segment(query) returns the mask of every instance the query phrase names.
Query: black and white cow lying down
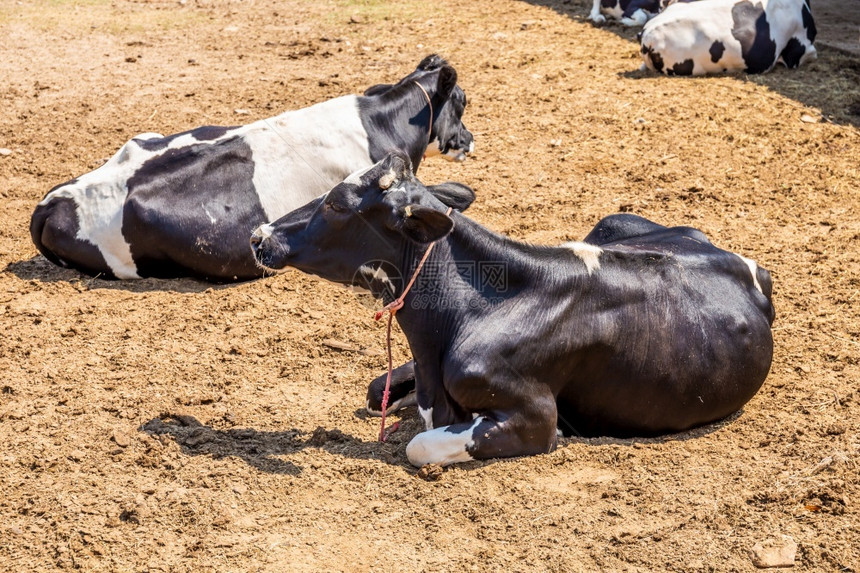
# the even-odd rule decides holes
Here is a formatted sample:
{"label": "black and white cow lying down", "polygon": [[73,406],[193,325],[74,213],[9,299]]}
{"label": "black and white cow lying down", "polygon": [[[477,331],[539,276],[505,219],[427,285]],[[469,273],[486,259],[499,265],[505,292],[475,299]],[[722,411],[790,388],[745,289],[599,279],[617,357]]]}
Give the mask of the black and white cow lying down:
{"label": "black and white cow lying down", "polygon": [[699,75],[730,72],[764,73],[771,70],[779,61],[789,68],[795,68],[818,55],[813,44],[816,36],[816,29],[808,0],[701,0],[691,3],[676,2],[645,24],[640,37],[640,47],[644,62],[643,68],[671,75]]}
{"label": "black and white cow lying down", "polygon": [[589,17],[594,23],[604,23],[607,15],[627,26],[641,26],[660,11],[665,0],[594,0]]}
{"label": "black and white cow lying down", "polygon": [[472,135],[460,121],[467,101],[453,67],[436,55],[425,58],[413,72],[396,84],[372,86],[363,96],[345,96],[238,127],[203,127],[167,137],[147,133],[131,140],[100,168],[52,189],[35,209],[30,226],[32,239],[41,253],[56,264],[107,278],[121,278],[194,276],[218,282],[253,279],[263,274],[248,250],[248,237],[253,229],[298,208],[344,179],[349,174],[382,159],[390,149],[403,150],[417,166],[425,155],[440,155],[459,160],[474,147]]}
{"label": "black and white cow lying down", "polygon": [[[613,215],[602,220],[584,241],[553,247],[522,244],[488,230],[455,211],[449,216],[443,203],[412,175],[406,155],[394,154],[362,173],[355,175],[303,208],[256,230],[251,241],[257,262],[270,270],[291,266],[338,283],[351,284],[356,276],[374,275],[383,284],[389,275],[409,278],[430,241],[439,241],[396,317],[411,346],[415,364],[403,366],[397,380],[408,384],[414,367],[415,399],[427,428],[408,443],[406,455],[415,466],[550,452],[557,445],[557,430],[583,435],[644,436],[676,432],[718,420],[740,409],[760,388],[771,365],[773,308],[769,273],[750,260],[714,247],[700,231],[686,227],[668,228],[632,215]],[[404,286],[398,281],[375,291],[400,294]],[[493,280],[480,280],[483,263],[495,269]],[[345,232],[354,238],[346,244],[340,239]]]}

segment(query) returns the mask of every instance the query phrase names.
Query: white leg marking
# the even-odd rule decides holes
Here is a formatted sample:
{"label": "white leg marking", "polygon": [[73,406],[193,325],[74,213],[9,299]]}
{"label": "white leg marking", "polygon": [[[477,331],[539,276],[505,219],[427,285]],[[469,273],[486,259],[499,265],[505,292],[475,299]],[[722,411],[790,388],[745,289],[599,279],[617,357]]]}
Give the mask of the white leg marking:
{"label": "white leg marking", "polygon": [[599,258],[603,251],[600,247],[583,242],[573,241],[561,245],[561,247],[572,250],[576,256],[580,258],[586,266],[589,275],[600,268],[600,262]]}
{"label": "white leg marking", "polygon": [[648,20],[648,16],[646,12],[640,9],[633,13],[632,17],[628,18],[622,18],[621,23],[626,26],[632,27],[633,26],[643,26]]}
{"label": "white leg marking", "polygon": [[741,255],[737,255],[740,259],[746,263],[749,268],[755,288],[763,293],[762,289],[757,279],[757,269],[758,267],[756,262],[752,260]]}
{"label": "white leg marking", "polygon": [[486,418],[479,416],[467,430],[457,433],[448,432],[446,426],[420,433],[411,440],[406,449],[407,457],[411,464],[417,467],[430,463],[439,464],[445,466],[456,463],[470,461],[474,459],[467,450],[474,445],[473,430]]}
{"label": "white leg marking", "polygon": [[600,12],[600,8],[601,0],[594,0],[592,8],[589,17],[593,22],[598,23],[604,23],[606,20],[604,16]]}
{"label": "white leg marking", "polygon": [[419,413],[425,423],[425,427],[428,431],[433,429],[433,416],[432,418],[433,411],[432,407],[426,410],[420,407],[420,404],[418,408]]}

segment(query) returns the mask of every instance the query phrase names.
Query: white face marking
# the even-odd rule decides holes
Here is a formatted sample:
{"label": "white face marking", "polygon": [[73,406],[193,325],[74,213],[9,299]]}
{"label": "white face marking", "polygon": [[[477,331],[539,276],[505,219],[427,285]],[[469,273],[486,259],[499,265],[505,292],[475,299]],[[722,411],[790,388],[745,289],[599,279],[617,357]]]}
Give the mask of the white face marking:
{"label": "white face marking", "polygon": [[268,221],[273,221],[303,205],[325,192],[355,171],[372,165],[367,134],[359,117],[357,96],[345,96],[316,104],[307,108],[286,112],[278,116],[251,124],[245,128],[245,142],[251,147],[254,166],[253,182]]}
{"label": "white face marking", "polygon": [[580,258],[586,266],[587,271],[589,275],[600,268],[600,262],[599,258],[603,251],[600,247],[582,242],[575,241],[562,244],[561,247],[572,250],[576,256]]}
{"label": "white face marking", "polygon": [[271,237],[274,231],[274,227],[270,224],[261,225],[253,231],[253,236],[260,239],[265,240]]}
{"label": "white face marking", "polygon": [[753,283],[755,287],[758,291],[763,293],[761,286],[757,279],[757,271],[758,267],[756,262],[752,260],[741,255],[737,254],[737,255],[749,268],[752,277]]}
{"label": "white face marking", "polygon": [[423,409],[419,404],[418,410],[420,415],[424,422],[426,430],[433,430],[433,416],[432,418],[433,411],[432,407],[428,409]]}
{"label": "white face marking", "polygon": [[448,425],[433,430],[429,430],[418,434],[408,444],[406,450],[407,457],[411,464],[417,467],[430,463],[446,466],[475,459],[467,452],[474,444],[473,431],[485,418],[479,415],[467,430],[457,433],[447,431]]}

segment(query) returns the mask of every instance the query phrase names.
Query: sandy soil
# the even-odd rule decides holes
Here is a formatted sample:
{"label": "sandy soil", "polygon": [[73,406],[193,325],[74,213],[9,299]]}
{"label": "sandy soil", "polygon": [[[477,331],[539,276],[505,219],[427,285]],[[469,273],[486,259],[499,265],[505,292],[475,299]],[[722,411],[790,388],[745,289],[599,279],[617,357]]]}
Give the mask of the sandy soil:
{"label": "sandy soil", "polygon": [[[804,70],[692,80],[640,74],[635,31],[590,25],[586,0],[465,2],[292,1],[198,1],[56,0],[48,4],[0,1],[0,149],[0,252],[0,570],[183,571],[749,571],[753,546],[797,542],[796,569],[812,571],[860,570],[860,316],[860,60],[829,49]],[[204,124],[235,125],[398,78],[435,50],[455,64],[471,102],[465,120],[477,137],[477,153],[463,165],[429,160],[419,174],[425,182],[458,179],[477,189],[474,219],[519,239],[548,244],[582,237],[603,214],[632,211],[666,224],[688,224],[704,230],[716,244],[752,257],[771,270],[775,281],[775,360],[764,388],[736,417],[689,433],[652,440],[567,439],[550,455],[449,468],[435,481],[424,481],[405,460],[404,446],[420,427],[415,411],[404,412],[401,429],[385,446],[375,442],[378,421],[362,414],[366,383],[384,368],[384,328],[351,293],[297,272],[231,287],[179,281],[107,282],[56,268],[37,255],[27,231],[31,210],[50,187],[98,166],[129,138],[146,130],[173,133]],[[395,359],[407,359],[406,342],[398,332]]]}

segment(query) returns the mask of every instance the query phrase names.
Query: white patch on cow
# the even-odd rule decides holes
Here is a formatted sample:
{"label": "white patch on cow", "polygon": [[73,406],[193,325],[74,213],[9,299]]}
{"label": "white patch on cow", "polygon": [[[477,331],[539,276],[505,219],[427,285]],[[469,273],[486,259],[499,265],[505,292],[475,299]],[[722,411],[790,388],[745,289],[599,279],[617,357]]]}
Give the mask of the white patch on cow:
{"label": "white patch on cow", "polygon": [[201,203],[201,207],[205,214],[206,214],[210,221],[213,225],[217,223],[217,219],[211,215],[211,214],[206,207],[205,204]]}
{"label": "white patch on cow", "polygon": [[419,404],[418,409],[419,414],[424,422],[425,428],[427,430],[433,430],[433,407],[426,409],[422,408]]}
{"label": "white patch on cow", "polygon": [[468,150],[458,149],[450,149],[443,154],[441,150],[442,146],[437,136],[429,142],[424,154],[424,158],[441,156],[450,161],[461,162],[466,160],[468,154],[474,153],[474,141],[470,142]]}
{"label": "white patch on cow", "polygon": [[269,239],[272,235],[274,231],[274,227],[270,224],[267,223],[259,226],[253,231],[252,235],[256,238],[263,240]]}
{"label": "white patch on cow", "polygon": [[361,177],[376,165],[369,165],[371,166],[364,167],[352,172],[345,178],[343,182],[349,184],[357,186],[362,186],[363,184]]}
{"label": "white patch on cow", "polygon": [[738,254],[736,254],[749,268],[752,277],[753,283],[756,289],[763,294],[763,291],[757,279],[757,272],[758,266],[756,262],[750,259]]}
{"label": "white patch on cow", "polygon": [[420,433],[407,444],[406,452],[407,458],[412,465],[419,467],[429,463],[438,464],[443,466],[470,461],[474,459],[467,451],[474,445],[473,432],[480,423],[485,420],[485,416],[478,416],[467,430],[456,433],[449,432],[446,426]]}
{"label": "white patch on cow", "polygon": [[586,243],[577,241],[573,241],[562,244],[561,247],[572,250],[576,256],[580,258],[585,265],[589,275],[600,268],[600,262],[599,258],[603,252],[600,247]]}
{"label": "white patch on cow", "polygon": [[621,24],[629,27],[636,26],[643,26],[647,22],[649,18],[649,14],[641,9],[639,9],[634,12],[630,18],[622,17],[620,20]]}
{"label": "white patch on cow", "polygon": [[303,205],[330,189],[333,181],[341,181],[355,171],[371,164],[368,137],[360,119],[357,96],[345,96],[316,104],[307,108],[286,112],[276,117],[255,122],[243,128],[245,142],[250,146],[254,163],[253,183],[268,220],[273,221]]}

